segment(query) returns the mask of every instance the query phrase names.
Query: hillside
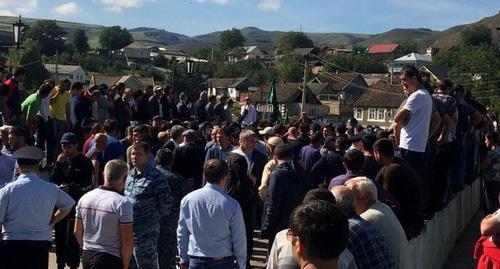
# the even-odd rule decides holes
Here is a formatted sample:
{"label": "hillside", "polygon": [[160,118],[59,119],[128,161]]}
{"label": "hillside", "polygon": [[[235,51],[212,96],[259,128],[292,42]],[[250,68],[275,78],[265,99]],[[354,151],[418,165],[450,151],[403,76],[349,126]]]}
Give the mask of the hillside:
{"label": "hillside", "polygon": [[[446,49],[454,45],[458,39],[461,31],[469,25],[480,24],[487,26],[492,30],[494,40],[500,44],[500,36],[496,29],[500,24],[500,13],[471,24],[455,26],[442,31],[433,31],[429,29],[406,29],[398,28],[385,32],[373,35],[365,34],[343,33],[305,33],[312,39],[316,45],[328,44],[349,46],[356,45],[369,46],[378,43],[386,43],[397,42],[406,39],[414,39],[421,48],[434,44]],[[202,48],[218,48],[219,39],[221,31],[209,33],[192,37],[160,29],[144,27],[139,27],[129,30],[136,41],[149,45],[159,45],[168,46],[178,50],[183,50],[189,54]],[[254,27],[245,27],[240,30],[247,40],[247,45],[258,45],[267,50],[272,50],[275,42],[279,35],[285,32],[264,30]],[[95,48],[99,47],[98,36],[104,26],[90,24],[60,21],[56,23],[63,28],[68,34],[77,29],[81,29],[85,30],[89,38],[89,42],[91,47]],[[0,30],[4,30],[11,31],[11,25],[18,17],[0,16]],[[38,19],[26,18],[22,18],[26,23],[32,24]]]}
{"label": "hillside", "polygon": [[[306,33],[311,40],[316,44],[328,44],[347,45],[351,45],[359,42],[371,36],[370,35],[362,34],[336,33]],[[239,30],[247,40],[247,43],[257,44],[262,43],[269,43],[274,44],[278,37],[285,32],[279,31],[268,31],[253,27],[246,27]],[[201,42],[212,43],[218,43],[222,31],[218,31],[210,33],[193,37],[193,39]]]}
{"label": "hillside", "polygon": [[374,35],[357,44],[368,47],[374,44],[387,43],[397,42],[401,40],[412,39],[416,41],[420,46],[424,46],[427,44],[422,44],[422,39],[428,37],[432,35],[437,32],[427,29],[404,29],[398,28],[383,33]]}
{"label": "hillside", "polygon": [[448,48],[456,44],[460,36],[461,31],[468,26],[473,25],[483,25],[491,29],[494,42],[500,45],[500,32],[495,29],[500,26],[500,13],[490,17],[486,17],[477,22],[471,24],[461,25],[455,26],[443,31],[437,32],[423,39],[422,38],[422,43],[431,44],[436,44],[440,47]]}
{"label": "hillside", "polygon": [[165,45],[171,45],[178,44],[190,38],[188,36],[176,33],[169,32],[165,30],[161,29],[142,27],[131,29],[128,31],[132,34],[135,41],[143,43],[156,45],[160,44]]}

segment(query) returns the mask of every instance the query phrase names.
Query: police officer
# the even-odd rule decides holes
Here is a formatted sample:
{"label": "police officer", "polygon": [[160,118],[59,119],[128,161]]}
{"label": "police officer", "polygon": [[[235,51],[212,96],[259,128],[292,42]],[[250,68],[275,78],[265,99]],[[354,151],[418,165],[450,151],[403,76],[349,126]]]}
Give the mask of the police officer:
{"label": "police officer", "polygon": [[133,145],[131,151],[131,162],[133,166],[126,181],[125,194],[129,199],[133,207],[133,216],[134,222],[133,226],[135,247],[134,252],[135,264],[132,260],[130,268],[137,268],[158,269],[158,240],[160,232],[160,218],[170,216],[173,203],[173,199],[166,176],[156,169],[148,159],[150,152],[150,145],[144,142],[140,142]]}
{"label": "police officer", "polygon": [[165,148],[158,151],[156,155],[156,168],[166,176],[173,198],[173,209],[170,215],[162,217],[160,221],[160,235],[158,243],[159,267],[161,269],[175,269],[175,258],[177,255],[177,251],[176,244],[177,246],[176,231],[179,214],[180,202],[185,195],[189,193],[192,189],[183,177],[171,171],[171,167],[173,160],[173,154],[171,150]]}
{"label": "police officer", "polygon": [[52,233],[52,226],[69,214],[75,202],[70,196],[56,185],[46,181],[37,175],[39,161],[44,157],[42,152],[38,147],[26,146],[13,153],[12,158],[17,159],[20,175],[16,181],[10,183],[0,190],[0,224],[4,227],[3,240],[1,244],[0,259],[2,268],[17,269],[48,269],[48,252],[51,245]]}
{"label": "police officer", "polygon": [[[77,151],[78,137],[73,133],[64,133],[60,142],[62,150],[62,152],[58,157],[51,176],[51,180],[63,190],[69,194],[75,201],[79,200],[81,196],[92,189],[92,177],[93,165],[89,158],[86,157]],[[78,268],[80,261],[79,253],[80,247],[72,231],[74,224],[74,211],[55,226],[55,233],[56,253],[58,269],[64,269],[66,264],[72,269]]]}

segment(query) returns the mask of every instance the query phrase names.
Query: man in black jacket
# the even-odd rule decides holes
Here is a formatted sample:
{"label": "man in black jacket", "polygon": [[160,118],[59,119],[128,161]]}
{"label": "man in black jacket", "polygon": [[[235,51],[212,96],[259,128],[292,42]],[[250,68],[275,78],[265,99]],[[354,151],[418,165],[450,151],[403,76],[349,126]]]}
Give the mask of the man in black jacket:
{"label": "man in black jacket", "polygon": [[[93,169],[92,162],[82,154],[77,151],[77,147],[78,139],[76,135],[72,133],[65,133],[62,137],[61,142],[62,152],[58,157],[53,171],[51,176],[51,180],[72,197],[77,202],[83,194],[92,189],[92,173]],[[71,269],[78,268],[80,261],[79,251],[80,247],[72,231],[74,224],[74,212],[71,213],[58,223],[55,226],[56,255],[58,268],[65,268],[66,263]]]}
{"label": "man in black jacket", "polygon": [[288,227],[290,215],[295,208],[301,204],[306,193],[312,188],[313,184],[312,180],[306,173],[302,167],[293,161],[293,149],[288,145],[284,144],[276,147],[274,153],[274,157],[278,165],[271,173],[269,179],[269,184],[267,194],[264,200],[261,231],[262,237],[269,239],[269,248],[271,247],[275,237],[278,232]]}
{"label": "man in black jacket", "polygon": [[263,168],[266,162],[266,156],[254,149],[258,140],[256,134],[250,130],[245,130],[240,133],[239,140],[240,147],[232,151],[227,157],[227,161],[230,176],[226,182],[225,189],[229,195],[238,201],[241,207],[245,224],[247,240],[247,268],[249,268],[249,262],[252,256],[253,242],[253,231],[257,207],[257,193],[256,186],[259,186],[258,181],[262,176]]}
{"label": "man in black jacket", "polygon": [[203,165],[205,157],[205,153],[203,149],[195,144],[196,141],[199,137],[197,132],[191,129],[188,129],[182,133],[183,141],[179,146],[174,149],[174,159],[172,167],[173,171],[178,173],[183,176],[194,189],[200,188],[202,184]]}

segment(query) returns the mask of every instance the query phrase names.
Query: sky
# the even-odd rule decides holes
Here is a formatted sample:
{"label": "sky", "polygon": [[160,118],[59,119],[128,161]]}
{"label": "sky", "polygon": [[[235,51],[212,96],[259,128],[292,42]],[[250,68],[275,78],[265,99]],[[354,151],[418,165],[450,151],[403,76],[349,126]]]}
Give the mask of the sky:
{"label": "sky", "polygon": [[456,25],[474,22],[484,17],[495,15],[500,9],[500,0],[326,0],[0,0],[0,15],[22,15],[28,17],[81,22],[107,26],[118,25],[129,28],[144,27],[152,27],[192,36],[233,28],[241,28],[251,26],[266,30],[287,31],[353,33],[376,34],[396,28],[429,28],[433,30],[443,30]]}

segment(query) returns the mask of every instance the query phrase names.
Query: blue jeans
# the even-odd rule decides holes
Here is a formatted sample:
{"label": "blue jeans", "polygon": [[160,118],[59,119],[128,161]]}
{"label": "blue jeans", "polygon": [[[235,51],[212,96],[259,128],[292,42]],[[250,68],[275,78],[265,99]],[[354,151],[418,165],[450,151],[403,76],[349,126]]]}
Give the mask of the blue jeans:
{"label": "blue jeans", "polygon": [[212,258],[194,257],[190,257],[189,262],[189,269],[230,269],[234,268],[234,261],[233,257],[227,257],[219,260],[215,260]]}

